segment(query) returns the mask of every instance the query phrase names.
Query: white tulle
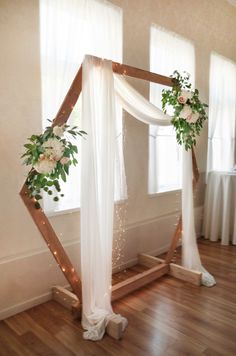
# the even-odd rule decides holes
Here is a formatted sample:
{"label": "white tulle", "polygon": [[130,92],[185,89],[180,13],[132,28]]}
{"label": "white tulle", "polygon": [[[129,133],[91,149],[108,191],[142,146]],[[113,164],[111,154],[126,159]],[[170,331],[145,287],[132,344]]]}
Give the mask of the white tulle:
{"label": "white tulle", "polygon": [[210,86],[209,109],[208,136],[208,148],[207,173],[211,171],[230,171],[233,167],[235,163],[235,138],[236,126],[235,122],[236,110],[236,64],[229,60],[215,53],[211,53],[210,78]]}
{"label": "white tulle", "polygon": [[[93,57],[87,56],[83,64],[82,103],[82,127],[88,134],[87,139],[83,140],[82,147],[81,206],[81,262],[83,305],[82,325],[87,331],[84,335],[85,339],[97,340],[102,338],[109,319],[113,313],[111,305],[112,248],[113,232],[114,185],[114,176],[116,140],[116,114],[114,84],[111,62],[107,61],[97,60]],[[126,318],[122,318],[123,326],[127,324]]]}
{"label": "white tulle", "polygon": [[191,150],[187,151],[183,148],[182,153],[183,157],[182,174],[182,219],[183,223],[182,244],[182,265],[187,268],[197,271],[202,272],[202,284],[209,287],[215,285],[215,281],[214,277],[207,272],[202,265],[198,249],[195,229],[194,214],[193,198],[192,179],[192,159]]}
{"label": "white tulle", "polygon": [[[160,125],[170,124],[170,117],[163,115],[162,111],[151,104],[130,86],[122,76],[113,75],[111,61],[96,59],[87,55],[83,63],[83,81],[82,85],[83,109],[82,118],[83,128],[88,134],[87,139],[83,140],[82,151],[81,206],[81,262],[82,274],[83,308],[82,325],[87,330],[84,334],[85,339],[97,340],[102,338],[107,324],[110,318],[120,317],[124,328],[127,324],[127,319],[114,315],[111,305],[112,246],[113,232],[114,184],[115,134],[116,117],[115,96],[134,117],[148,124],[155,122]],[[192,181],[192,162],[190,152],[184,151],[183,167],[184,172],[183,187],[183,203],[182,207],[184,236],[183,234],[184,265],[189,268],[204,272],[202,281],[204,285],[211,285],[215,283],[202,267],[197,246],[194,223]]]}
{"label": "white tulle", "polygon": [[166,115],[159,109],[147,100],[139,93],[120,75],[114,74],[114,79],[116,96],[123,108],[128,112],[135,118],[147,124],[152,124],[164,126],[167,126],[171,124],[170,121],[171,120],[170,116]]}

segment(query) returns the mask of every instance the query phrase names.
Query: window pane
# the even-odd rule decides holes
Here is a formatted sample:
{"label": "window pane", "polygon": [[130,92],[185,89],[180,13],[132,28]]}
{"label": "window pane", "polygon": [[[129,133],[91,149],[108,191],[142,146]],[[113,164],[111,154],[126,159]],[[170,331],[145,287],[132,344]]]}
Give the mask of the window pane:
{"label": "window pane", "polygon": [[209,128],[208,132],[209,136],[208,145],[208,167],[207,171],[216,170],[228,170],[232,169],[235,163],[235,132],[236,110],[236,64],[226,58],[214,53],[211,54],[210,77],[210,89],[209,112],[209,118],[208,122]]}
{"label": "window pane", "polygon": [[[180,189],[181,185],[181,147],[177,144],[173,127],[166,127],[150,126],[149,131],[149,193],[154,193],[176,189]],[[175,69],[181,72],[186,71],[191,75],[192,86],[194,84],[195,68],[195,56],[193,44],[182,37],[155,26],[151,26],[150,51],[150,70],[157,73],[168,76],[172,74]],[[150,101],[161,109],[161,96],[162,90],[168,88],[154,83],[150,83]],[[167,113],[171,116],[172,112],[170,108]]]}
{"label": "window pane", "polygon": [[[61,0],[40,0],[40,25],[41,47],[41,68],[42,90],[42,120],[43,128],[48,125],[47,119],[53,119],[56,115],[59,108],[79,68],[85,54],[90,54],[117,61],[122,62],[122,10],[118,7],[106,1],[92,0],[77,0],[73,1]],[[71,167],[70,174],[67,184],[61,183],[65,197],[61,199],[58,203],[54,203],[47,197],[44,198],[44,211],[51,212],[77,208],[80,206],[79,188],[80,180],[80,174],[79,167]],[[119,169],[123,166],[122,133],[122,113],[119,109],[117,128],[117,147],[118,163],[116,164],[116,185],[115,199],[121,199],[125,198],[125,189],[120,185],[123,183],[122,179],[118,179],[117,175],[122,176]],[[70,117],[68,123],[74,125],[80,126],[81,100],[79,100]],[[78,161],[81,159],[78,154]]]}

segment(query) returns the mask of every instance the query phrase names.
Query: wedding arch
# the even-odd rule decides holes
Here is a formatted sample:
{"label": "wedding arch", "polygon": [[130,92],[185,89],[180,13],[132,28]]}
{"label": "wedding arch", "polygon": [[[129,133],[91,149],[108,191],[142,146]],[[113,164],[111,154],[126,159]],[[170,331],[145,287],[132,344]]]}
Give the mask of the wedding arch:
{"label": "wedding arch", "polygon": [[[111,302],[118,299],[160,277],[167,274],[194,284],[211,286],[215,284],[214,278],[202,267],[196,242],[193,209],[193,191],[199,179],[199,174],[194,150],[188,152],[183,149],[183,175],[182,212],[175,230],[170,247],[165,259],[161,259],[144,254],[138,256],[139,263],[147,267],[145,271],[115,285],[111,287],[111,269],[112,250],[114,191],[114,130],[115,100],[119,100],[124,109],[134,117],[148,124],[170,125],[170,118],[145,99],[128,84],[123,76],[129,76],[172,87],[173,83],[170,78],[126,65],[91,56],[86,56],[51,126],[62,125],[66,123],[83,89],[82,122],[82,127],[88,134],[88,138],[82,145],[81,232],[81,279],[76,271],[45,214],[42,209],[35,209],[34,198],[30,198],[28,189],[25,183],[22,188],[20,194],[26,207],[71,287],[74,293],[60,287],[53,287],[53,295],[55,299],[67,307],[72,309],[75,315],[80,315],[82,310],[82,325],[88,331],[84,334],[85,338],[95,340],[101,339],[106,328],[107,333],[116,338],[120,338],[127,323],[126,319],[116,315],[112,311]],[[183,242],[184,266],[180,266],[171,262],[184,226]]]}

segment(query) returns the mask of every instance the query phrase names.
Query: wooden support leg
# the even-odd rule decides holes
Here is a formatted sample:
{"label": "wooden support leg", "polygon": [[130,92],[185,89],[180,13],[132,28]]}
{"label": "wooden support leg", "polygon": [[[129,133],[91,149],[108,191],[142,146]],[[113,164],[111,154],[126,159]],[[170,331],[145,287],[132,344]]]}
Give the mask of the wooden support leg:
{"label": "wooden support leg", "polygon": [[66,309],[71,310],[73,304],[74,307],[77,306],[77,308],[81,308],[81,304],[77,296],[72,292],[67,289],[60,286],[54,286],[52,289],[52,296],[53,300],[57,301],[59,304],[63,305]]}
{"label": "wooden support leg", "polygon": [[172,240],[171,245],[169,249],[165,259],[165,263],[170,263],[173,258],[175,250],[176,250],[178,243],[182,233],[182,219],[180,216],[178,223]]}
{"label": "wooden support leg", "polygon": [[110,319],[106,328],[106,333],[113,338],[117,340],[121,339],[124,333],[123,326],[123,325],[122,321],[121,321],[119,316],[114,315],[114,316],[111,320]]}
{"label": "wooden support leg", "polygon": [[[201,279],[202,273],[200,272],[194,271],[175,264],[170,262],[169,266],[168,275],[172,276],[178,279],[188,282],[197,286],[201,286]],[[149,268],[158,265],[165,262],[165,260],[144,254],[140,254],[139,257],[139,263]]]}
{"label": "wooden support leg", "polygon": [[[182,233],[182,217],[180,216],[179,220],[172,239],[171,245],[165,259],[165,263],[170,263],[173,258],[175,250],[176,250],[178,243]],[[193,190],[195,190],[200,176],[197,164],[195,153],[193,147],[192,150],[192,162],[193,180],[192,184],[193,186]]]}

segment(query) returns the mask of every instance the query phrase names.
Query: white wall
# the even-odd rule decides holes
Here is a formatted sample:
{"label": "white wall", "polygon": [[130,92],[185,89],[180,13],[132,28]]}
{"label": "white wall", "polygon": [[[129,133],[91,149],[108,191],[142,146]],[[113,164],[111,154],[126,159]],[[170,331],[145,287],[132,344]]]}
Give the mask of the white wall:
{"label": "white wall", "polygon": [[[20,163],[20,156],[27,137],[41,131],[41,110],[39,44],[39,8],[37,0],[0,0],[0,42],[1,46],[0,65],[1,70],[0,93],[0,160],[1,164],[0,183],[1,188],[0,211],[0,317],[3,318],[49,298],[51,286],[55,284],[67,284],[53,259],[18,195],[27,171]],[[236,36],[236,8],[222,0],[151,0],[112,0],[113,3],[123,8],[124,20],[124,63],[149,70],[149,41],[150,25],[154,23],[176,32],[193,41],[196,51],[196,85],[199,89],[203,100],[208,101],[209,51],[214,50],[236,61],[236,49],[234,40]],[[148,150],[148,127],[125,115],[125,158],[129,197],[120,214],[125,214],[124,222],[126,232],[122,236],[119,229],[114,235],[124,246],[120,252],[122,256],[119,260],[115,257],[116,263],[133,263],[138,252],[162,252],[167,248],[176,223],[180,197],[174,193],[157,195],[151,197],[147,195]],[[78,269],[79,261],[79,212],[50,218],[72,260]],[[205,172],[207,143],[207,127],[204,131],[199,141],[197,156],[201,172]],[[197,231],[200,231],[202,205],[204,196],[203,174],[196,198]],[[131,82],[148,98],[148,83],[135,80]]]}

